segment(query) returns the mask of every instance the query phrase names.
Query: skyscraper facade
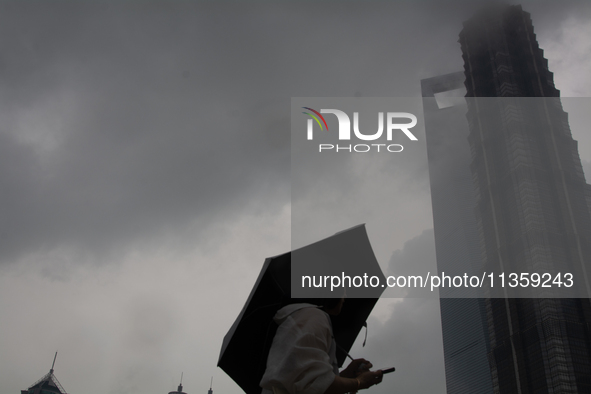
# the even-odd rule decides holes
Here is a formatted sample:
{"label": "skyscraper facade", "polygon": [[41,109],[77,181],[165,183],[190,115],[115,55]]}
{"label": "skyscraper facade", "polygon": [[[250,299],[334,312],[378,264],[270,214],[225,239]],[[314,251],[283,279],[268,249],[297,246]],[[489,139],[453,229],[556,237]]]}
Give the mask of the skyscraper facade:
{"label": "skyscraper facade", "polygon": [[[480,255],[478,229],[474,214],[475,202],[474,190],[470,168],[471,156],[467,138],[469,133],[466,117],[467,107],[464,99],[457,100],[457,96],[465,95],[464,74],[462,71],[421,80],[432,205],[437,265],[439,274],[453,275],[465,272],[471,275],[480,267]],[[456,288],[441,288],[440,293],[440,306],[447,392],[456,394],[493,393],[493,389],[488,358],[489,344],[485,322],[484,303],[482,298],[455,298]]]}
{"label": "skyscraper facade", "polygon": [[[591,393],[591,317],[589,275],[591,252],[590,186],[586,183],[579,158],[577,146],[570,133],[567,114],[563,111],[548,63],[538,45],[529,14],[519,6],[496,6],[487,9],[465,22],[459,40],[463,53],[464,71],[423,80],[422,85],[438,270],[452,273],[501,272],[572,272],[578,284],[573,298],[559,298],[550,290],[546,298],[524,298],[523,294],[496,293],[490,288],[472,298],[464,298],[452,289],[441,290],[441,309],[447,388],[448,393]],[[465,86],[466,101],[448,107],[440,105],[437,95]]]}
{"label": "skyscraper facade", "polygon": [[[464,62],[465,82],[468,107],[469,141],[472,158],[470,163],[475,195],[475,216],[479,234],[482,269],[488,272],[556,272],[557,267],[564,268],[573,274],[579,286],[578,298],[486,298],[485,312],[489,351],[488,356],[494,390],[501,393],[591,393],[591,310],[587,270],[591,268],[591,218],[588,205],[589,187],[586,183],[577,149],[569,128],[567,115],[562,109],[548,64],[536,40],[530,15],[519,6],[497,6],[483,11],[464,23],[460,38]],[[482,97],[497,98],[492,101],[477,99]]]}

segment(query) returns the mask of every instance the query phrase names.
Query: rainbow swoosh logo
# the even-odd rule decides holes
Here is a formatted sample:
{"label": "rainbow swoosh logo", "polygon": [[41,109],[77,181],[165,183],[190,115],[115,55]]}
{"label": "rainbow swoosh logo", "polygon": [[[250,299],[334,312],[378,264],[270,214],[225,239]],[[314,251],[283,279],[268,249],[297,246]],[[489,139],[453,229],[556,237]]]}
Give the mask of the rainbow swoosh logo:
{"label": "rainbow swoosh logo", "polygon": [[302,113],[310,116],[318,123],[321,128],[322,131],[323,129],[323,128],[322,124],[318,118],[319,116],[322,121],[328,132],[328,127],[326,122],[323,116],[317,111],[311,108],[307,107],[301,107],[303,108],[313,112],[314,114],[306,112],[302,112]]}

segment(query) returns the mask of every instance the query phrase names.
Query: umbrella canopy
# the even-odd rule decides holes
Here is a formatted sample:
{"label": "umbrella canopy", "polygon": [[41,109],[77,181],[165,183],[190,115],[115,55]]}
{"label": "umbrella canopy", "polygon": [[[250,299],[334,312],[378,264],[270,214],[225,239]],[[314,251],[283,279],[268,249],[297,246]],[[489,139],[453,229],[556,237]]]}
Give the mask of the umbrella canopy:
{"label": "umbrella canopy", "polygon": [[[267,358],[277,327],[272,318],[279,308],[295,302],[308,302],[312,299],[291,298],[292,282],[292,252],[267,258],[252,290],[241,312],[224,338],[218,364],[247,394],[260,394],[262,390],[259,383],[265,371]],[[340,367],[383,290],[381,287],[375,289],[373,298],[347,298],[340,315],[332,317],[334,337],[339,349],[336,356]],[[333,247],[338,247],[336,254],[342,253],[342,249],[353,246],[371,252],[363,257],[363,270],[381,278],[383,284],[384,276],[374,256],[364,226],[359,226],[293,252],[311,250],[320,247],[326,256],[328,243]],[[336,237],[348,242],[347,246],[334,243]],[[352,231],[358,242],[350,243]],[[333,297],[340,297],[343,293],[333,293]]]}

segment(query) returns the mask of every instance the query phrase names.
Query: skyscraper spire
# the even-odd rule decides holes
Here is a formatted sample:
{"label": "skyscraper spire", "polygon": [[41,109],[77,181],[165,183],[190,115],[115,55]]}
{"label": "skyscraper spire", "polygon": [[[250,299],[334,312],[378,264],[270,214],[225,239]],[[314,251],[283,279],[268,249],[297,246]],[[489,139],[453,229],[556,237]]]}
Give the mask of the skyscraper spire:
{"label": "skyscraper spire", "polygon": [[211,378],[210,385],[210,389],[208,390],[208,394],[213,394],[212,385],[213,379],[213,375]]}
{"label": "skyscraper spire", "polygon": [[57,350],[54,356],[54,358],[51,369],[50,370],[50,374],[53,374],[54,368],[55,363],[58,351],[57,353]]}
{"label": "skyscraper spire", "polygon": [[183,392],[182,380],[183,378],[183,372],[181,372],[180,384],[179,385],[177,389],[177,391],[172,391],[168,393],[170,394],[187,394]]}

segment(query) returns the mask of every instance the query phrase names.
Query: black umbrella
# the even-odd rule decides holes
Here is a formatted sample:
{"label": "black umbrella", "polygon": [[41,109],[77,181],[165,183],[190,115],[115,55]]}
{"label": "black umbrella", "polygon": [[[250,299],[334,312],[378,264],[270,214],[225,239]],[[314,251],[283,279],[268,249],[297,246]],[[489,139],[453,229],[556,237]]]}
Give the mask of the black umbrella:
{"label": "black umbrella", "polygon": [[[272,318],[279,308],[292,303],[311,301],[305,298],[291,299],[292,252],[277,256],[267,258],[245,305],[234,323],[224,338],[218,364],[247,394],[260,394],[262,390],[259,383],[265,371],[267,358],[277,327]],[[338,346],[337,355],[339,366],[341,366],[361,329],[383,290],[381,287],[374,289],[374,298],[347,298],[340,315],[332,318],[335,340]],[[326,246],[326,242],[334,241],[336,237],[347,241],[347,245],[341,245],[338,254],[344,249],[350,248],[365,250],[365,254],[362,267],[364,272],[380,278],[381,283],[384,283],[384,277],[372,251],[364,226],[358,227],[339,233],[322,241],[295,251],[309,251],[313,248]],[[350,238],[352,234],[358,240],[352,243]],[[343,293],[333,293],[339,297]]]}

